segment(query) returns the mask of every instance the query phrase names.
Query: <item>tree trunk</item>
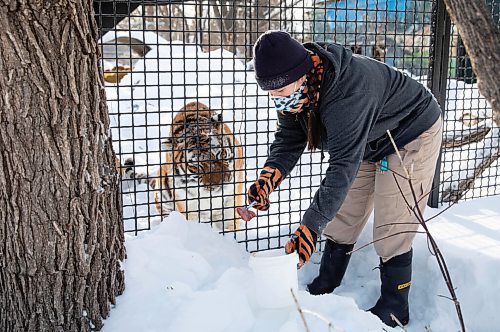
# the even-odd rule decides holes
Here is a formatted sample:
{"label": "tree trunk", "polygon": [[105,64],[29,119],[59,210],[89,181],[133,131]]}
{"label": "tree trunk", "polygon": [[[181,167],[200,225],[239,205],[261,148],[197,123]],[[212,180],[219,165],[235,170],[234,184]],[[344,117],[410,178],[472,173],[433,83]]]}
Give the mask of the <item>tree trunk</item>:
{"label": "tree trunk", "polygon": [[500,81],[498,77],[500,66],[500,32],[498,27],[494,25],[490,12],[488,11],[484,0],[444,0],[451,18],[454,23],[457,27],[471,60],[472,66],[478,78],[478,86],[480,91],[490,103],[492,107],[494,120],[499,127],[500,125]]}
{"label": "tree trunk", "polygon": [[75,0],[42,1],[0,0],[0,158],[0,331],[87,331],[101,328],[103,318],[107,317],[111,304],[124,288],[124,277],[119,264],[124,258],[124,241],[118,182],[102,79],[98,67],[97,31],[91,1]]}

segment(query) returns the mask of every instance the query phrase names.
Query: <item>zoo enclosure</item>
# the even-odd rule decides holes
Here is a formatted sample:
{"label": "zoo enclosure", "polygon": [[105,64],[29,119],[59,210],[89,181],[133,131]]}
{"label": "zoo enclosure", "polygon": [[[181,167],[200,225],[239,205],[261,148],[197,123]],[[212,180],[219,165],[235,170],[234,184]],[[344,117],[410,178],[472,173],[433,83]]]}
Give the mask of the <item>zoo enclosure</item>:
{"label": "zoo enclosure", "polygon": [[[132,1],[95,1],[94,6],[99,29],[103,71],[115,151],[122,164],[129,158],[134,158],[134,170],[154,178],[157,170],[165,160],[162,142],[170,136],[170,124],[177,111],[190,101],[202,102],[221,115],[244,147],[244,191],[255,180],[266,158],[276,124],[276,116],[267,94],[258,88],[253,77],[252,46],[261,33],[270,29],[286,30],[300,41],[324,41],[341,43],[356,53],[371,57],[403,70],[430,88],[443,108],[445,120],[443,149],[429,204],[435,207],[456,200],[500,194],[498,161],[500,142],[499,128],[494,125],[490,107],[478,92],[474,76],[463,45],[445,10],[442,0],[352,0],[332,1],[262,0],[240,1]],[[327,165],[319,154],[306,151],[294,170],[271,197],[272,206],[268,213],[262,213],[253,221],[232,232],[238,241],[245,242],[249,251],[281,247],[300,220],[301,215],[308,207]],[[136,233],[160,221],[154,202],[154,188],[129,179],[123,181],[123,200],[125,231]],[[199,215],[219,209],[233,209],[237,206],[199,206],[188,212]],[[486,0],[497,25],[499,21],[499,1]],[[232,192],[210,194],[210,200],[222,199]],[[239,182],[233,177],[229,184],[234,192]]]}

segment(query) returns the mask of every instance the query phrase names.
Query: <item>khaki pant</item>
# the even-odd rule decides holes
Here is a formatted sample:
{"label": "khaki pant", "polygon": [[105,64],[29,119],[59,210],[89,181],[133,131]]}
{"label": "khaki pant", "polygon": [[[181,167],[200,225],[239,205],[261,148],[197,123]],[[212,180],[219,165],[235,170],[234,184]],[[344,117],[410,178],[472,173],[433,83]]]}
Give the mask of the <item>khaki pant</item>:
{"label": "khaki pant", "polygon": [[[402,254],[410,250],[416,231],[419,227],[419,223],[414,214],[408,207],[398,187],[391,171],[381,172],[375,163],[363,161],[361,165],[356,178],[344,202],[336,216],[325,228],[323,235],[337,243],[346,244],[351,244],[356,242],[373,209],[374,211],[374,218],[373,241],[387,237],[374,243],[375,249],[384,262],[395,256]],[[428,196],[424,197],[432,188],[432,183],[442,139],[442,118],[440,117],[433,126],[400,150],[404,165],[411,173],[412,182],[422,213],[425,208]],[[408,182],[405,178],[395,175],[406,198],[411,205],[415,205]],[[387,157],[390,169],[400,174],[405,174],[400,161],[396,153]],[[396,225],[386,225],[394,223],[405,223]],[[402,234],[390,236],[402,232]]]}

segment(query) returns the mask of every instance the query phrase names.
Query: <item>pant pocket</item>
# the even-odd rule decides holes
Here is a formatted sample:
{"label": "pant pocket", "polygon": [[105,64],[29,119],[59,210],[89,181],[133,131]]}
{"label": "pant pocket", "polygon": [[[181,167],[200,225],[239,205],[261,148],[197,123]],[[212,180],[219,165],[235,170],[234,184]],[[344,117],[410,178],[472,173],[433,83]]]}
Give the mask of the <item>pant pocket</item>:
{"label": "pant pocket", "polygon": [[418,137],[403,147],[403,153],[402,157],[403,163],[406,166],[410,165],[411,163],[415,161],[419,151],[421,150],[423,143],[421,138],[419,137]]}

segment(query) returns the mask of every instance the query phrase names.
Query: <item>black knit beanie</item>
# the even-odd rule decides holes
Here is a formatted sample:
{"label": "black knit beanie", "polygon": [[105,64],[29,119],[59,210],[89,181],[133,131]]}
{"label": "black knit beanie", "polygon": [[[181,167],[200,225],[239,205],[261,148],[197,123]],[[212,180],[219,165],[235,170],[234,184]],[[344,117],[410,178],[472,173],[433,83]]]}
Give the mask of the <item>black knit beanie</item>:
{"label": "black knit beanie", "polygon": [[254,59],[254,65],[256,81],[263,90],[273,90],[281,88],[294,82],[311,70],[313,66],[312,61],[306,48],[300,43],[291,37],[288,32],[270,30],[262,34],[256,42],[253,49]]}

